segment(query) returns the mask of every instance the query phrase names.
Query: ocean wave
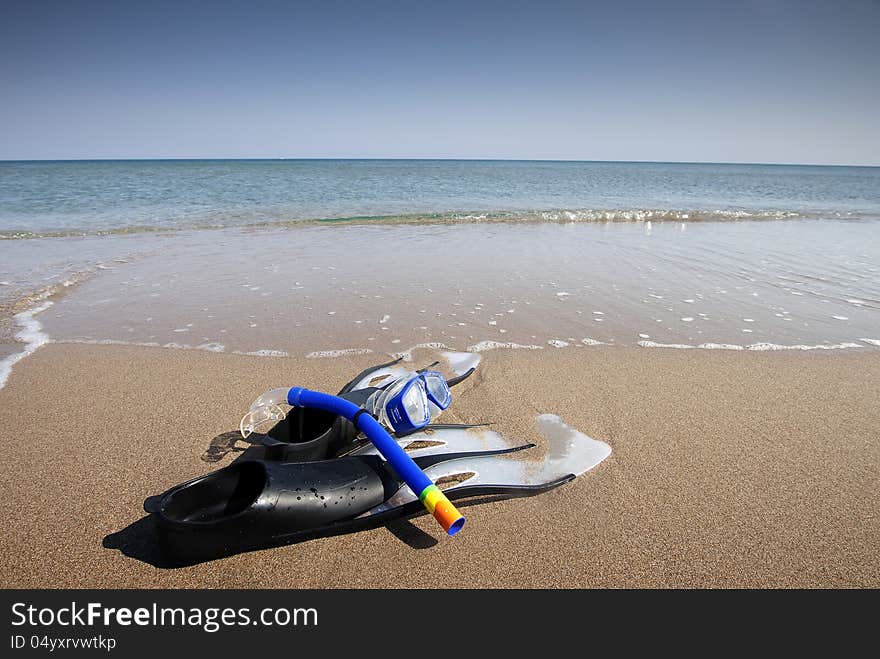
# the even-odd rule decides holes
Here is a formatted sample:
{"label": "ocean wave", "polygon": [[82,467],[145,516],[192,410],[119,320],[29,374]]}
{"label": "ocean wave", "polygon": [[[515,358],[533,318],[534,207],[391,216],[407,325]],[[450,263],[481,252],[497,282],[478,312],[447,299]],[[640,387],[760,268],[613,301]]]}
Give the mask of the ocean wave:
{"label": "ocean wave", "polygon": [[[201,351],[216,353],[227,353],[226,345],[215,342],[209,342],[195,345],[176,342],[163,343],[150,341],[146,342],[140,341],[132,341],[113,339],[95,339],[73,338],[71,339],[48,339],[48,343],[62,344],[108,346],[121,346],[159,348],[172,350]],[[289,353],[285,351],[272,349],[260,349],[251,351],[231,350],[227,354],[263,357],[289,357]]]}
{"label": "ocean wave", "polygon": [[501,342],[490,340],[486,340],[468,347],[466,351],[475,353],[498,349],[514,349],[537,350],[543,349],[543,346],[533,345],[526,345],[509,342]]}
{"label": "ocean wave", "polygon": [[12,371],[12,367],[20,360],[35,352],[39,348],[50,340],[49,336],[43,332],[42,324],[35,317],[50,307],[54,302],[47,300],[31,308],[16,314],[13,318],[20,328],[14,337],[25,345],[23,349],[0,360],[0,388],[4,387]]}
{"label": "ocean wave", "polygon": [[306,358],[314,359],[319,358],[333,358],[357,355],[369,354],[373,353],[373,350],[368,348],[348,348],[344,349],[340,349],[324,350],[311,352],[305,355]]}
{"label": "ocean wave", "polygon": [[58,300],[72,288],[92,277],[103,264],[99,264],[93,268],[87,268],[67,274],[63,280],[40,287],[31,289],[16,287],[10,282],[2,282],[4,286],[13,287],[12,298],[0,305],[0,318],[9,314],[19,314],[28,310],[46,300]]}
{"label": "ocean wave", "polygon": [[416,344],[403,351],[391,353],[393,357],[398,358],[405,362],[411,362],[413,359],[413,351],[421,349],[442,350],[451,350],[446,344],[439,342],[425,342]]}
{"label": "ocean wave", "polygon": [[[0,338],[6,339],[10,326],[12,340],[23,345],[21,350],[0,360],[0,389],[4,386],[12,371],[12,367],[22,359],[32,354],[40,347],[51,341],[51,337],[43,331],[43,327],[36,316],[47,310],[71,288],[91,277],[95,271],[91,269],[70,273],[63,281],[53,283],[38,289],[19,292],[11,300],[0,303]],[[11,282],[2,282],[7,286],[11,286]]]}
{"label": "ocean wave", "polygon": [[222,217],[215,221],[186,223],[172,226],[137,225],[103,228],[65,228],[38,230],[0,229],[0,240],[13,240],[137,234],[229,229],[275,229],[296,228],[319,225],[398,225],[477,224],[543,224],[682,222],[729,222],[808,219],[843,220],[879,219],[876,213],[853,211],[820,211],[765,209],[725,209],[599,208],[559,209],[436,212],[389,215],[362,215],[331,217],[280,218],[269,220],[247,221],[235,221]]}
{"label": "ocean wave", "polygon": [[[646,348],[691,349],[716,350],[751,351],[786,351],[790,350],[801,351],[854,349],[862,348],[866,346],[853,342],[845,342],[830,344],[796,344],[790,345],[765,342],[744,345],[721,343],[704,343],[696,345],[673,343],[661,343],[648,340],[638,341],[637,345]],[[870,339],[861,339],[865,343],[872,344]]]}

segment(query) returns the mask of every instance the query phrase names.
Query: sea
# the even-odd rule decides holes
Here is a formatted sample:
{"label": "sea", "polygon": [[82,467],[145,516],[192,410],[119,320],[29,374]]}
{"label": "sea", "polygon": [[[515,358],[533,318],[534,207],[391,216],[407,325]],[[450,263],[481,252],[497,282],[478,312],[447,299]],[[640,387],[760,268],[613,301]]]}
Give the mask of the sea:
{"label": "sea", "polygon": [[327,357],[358,352],[401,355],[422,344],[462,350],[592,348],[605,345],[676,349],[768,350],[876,350],[880,345],[880,167],[675,163],[436,160],[275,160],[0,161],[0,382],[5,381],[15,363],[47,342],[121,344],[265,355]]}

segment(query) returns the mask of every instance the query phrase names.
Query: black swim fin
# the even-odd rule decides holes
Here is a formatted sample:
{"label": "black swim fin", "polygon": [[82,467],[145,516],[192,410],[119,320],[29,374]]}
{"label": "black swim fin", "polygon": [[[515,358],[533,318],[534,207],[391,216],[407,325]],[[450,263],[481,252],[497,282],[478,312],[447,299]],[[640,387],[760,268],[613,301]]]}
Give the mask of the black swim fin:
{"label": "black swim fin", "polygon": [[[184,483],[145,501],[144,507],[156,520],[161,550],[170,564],[185,565],[252,550],[285,545],[308,539],[351,532],[383,525],[392,520],[424,513],[424,508],[380,456],[363,453],[331,460],[295,463],[266,460],[242,460],[220,470]],[[525,496],[545,491],[573,479],[575,474],[553,474],[551,478],[504,481],[525,464],[499,457],[533,447],[528,445],[467,452],[439,452],[429,449],[412,452],[414,461],[428,473],[441,469],[459,473],[463,480],[443,489],[449,499],[493,495],[501,497]]]}

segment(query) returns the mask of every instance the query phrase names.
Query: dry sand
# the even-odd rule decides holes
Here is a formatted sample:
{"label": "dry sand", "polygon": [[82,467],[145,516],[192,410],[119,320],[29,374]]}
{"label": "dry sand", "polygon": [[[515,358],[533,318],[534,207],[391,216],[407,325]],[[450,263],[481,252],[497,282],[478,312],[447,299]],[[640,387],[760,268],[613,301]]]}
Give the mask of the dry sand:
{"label": "dry sand", "polygon": [[[299,384],[333,391],[352,373],[381,359],[373,355],[324,360],[264,358],[132,347],[49,345],[18,364],[0,396],[0,432],[3,440],[0,559],[0,587],[880,587],[880,408],[877,404],[880,354],[868,351],[844,354],[764,354],[610,348],[488,352],[477,375],[456,390],[456,402],[443,421],[492,421],[509,439],[541,441],[533,421],[538,413],[557,413],[572,426],[612,446],[611,458],[574,482],[537,497],[464,507],[469,523],[457,538],[445,538],[430,517],[351,535],[317,540],[174,570],[161,569],[104,546],[105,538],[141,520],[143,498],[232,461],[209,464],[200,459],[214,437],[232,430],[254,396],[273,386]],[[148,550],[149,538],[136,527],[105,542],[126,544],[131,554]]]}

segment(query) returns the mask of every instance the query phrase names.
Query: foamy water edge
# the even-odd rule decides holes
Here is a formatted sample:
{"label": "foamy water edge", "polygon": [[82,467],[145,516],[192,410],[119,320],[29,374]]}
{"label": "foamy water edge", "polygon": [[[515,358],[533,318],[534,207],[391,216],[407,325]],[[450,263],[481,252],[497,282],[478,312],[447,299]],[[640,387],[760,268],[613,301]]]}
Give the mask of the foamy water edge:
{"label": "foamy water edge", "polygon": [[0,362],[0,388],[4,387],[12,371],[12,367],[19,361],[28,356],[50,340],[49,336],[42,331],[42,325],[35,317],[53,305],[52,301],[45,302],[13,316],[14,321],[22,328],[15,335],[16,339],[21,340],[24,344],[24,349],[20,352],[8,356]]}
{"label": "foamy water edge", "polygon": [[[50,343],[59,344],[148,347],[175,350],[187,350],[261,357],[291,357],[288,351],[265,348],[250,351],[228,350],[222,343],[207,343],[196,345],[178,343],[138,342],[109,339],[75,339],[53,340],[35,317],[52,306],[53,301],[46,301],[12,317],[22,327],[14,336],[24,343],[24,348],[0,361],[0,390],[4,387],[16,363],[33,353],[42,346]],[[829,344],[800,344],[788,345],[765,342],[742,345],[726,343],[703,343],[699,344],[663,343],[646,340],[638,341],[635,345],[644,348],[742,351],[761,352],[790,351],[827,351],[880,348],[880,339],[860,338],[859,343],[852,341]],[[486,340],[467,347],[461,354],[476,354],[492,350],[543,350],[545,346]],[[333,359],[341,357],[374,354],[375,350],[368,348],[345,348],[314,351],[302,355],[309,359]],[[414,350],[425,349],[452,351],[456,349],[440,342],[418,343],[403,351],[383,353],[407,362],[412,361]],[[603,342],[588,337],[574,343],[557,339],[548,339],[546,344],[558,349],[617,345],[623,347],[628,345]]]}

